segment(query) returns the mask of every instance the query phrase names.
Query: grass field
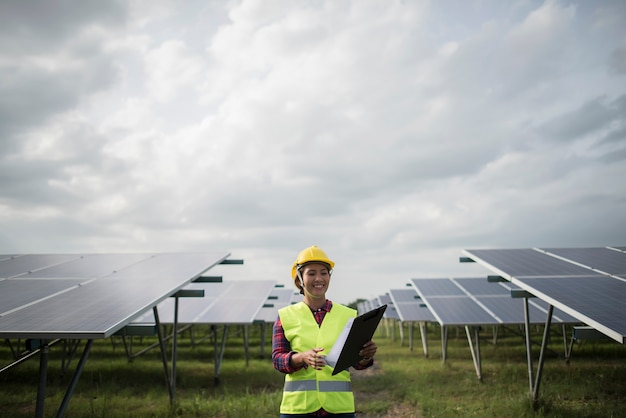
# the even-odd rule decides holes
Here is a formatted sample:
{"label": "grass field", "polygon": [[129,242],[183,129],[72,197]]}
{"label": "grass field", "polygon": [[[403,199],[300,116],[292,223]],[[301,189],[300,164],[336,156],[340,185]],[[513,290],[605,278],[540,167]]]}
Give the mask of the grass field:
{"label": "grass field", "polygon": [[[361,417],[619,417],[626,416],[626,347],[610,341],[589,341],[575,347],[573,357],[568,365],[563,359],[563,339],[553,338],[544,369],[539,401],[534,409],[530,399],[525,347],[521,337],[513,330],[500,330],[497,344],[493,344],[486,329],[482,334],[482,382],[477,379],[465,334],[451,330],[446,363],[442,361],[439,327],[431,327],[429,333],[429,358],[424,356],[417,332],[413,351],[409,350],[407,340],[402,346],[398,334],[386,335],[381,326],[376,337],[379,350],[375,367],[364,372],[353,372],[353,386],[357,402],[357,415]],[[187,332],[179,337],[176,394],[174,402],[170,403],[159,351],[155,349],[129,362],[119,339],[96,341],[65,415],[69,417],[265,417],[278,416],[283,376],[272,368],[270,357],[270,336],[267,337],[264,355],[260,353],[260,334],[257,328],[251,328],[250,360],[247,366],[244,356],[242,333],[233,329],[228,340],[218,386],[214,381],[213,344],[208,341],[195,345]],[[0,417],[33,417],[35,412],[39,360],[35,357],[0,374]],[[51,347],[45,415],[55,416],[77,361],[73,361],[66,375],[61,374],[61,344]],[[0,346],[0,360],[3,367],[12,359],[7,343]],[[156,339],[144,337],[140,345],[145,346]],[[542,330],[538,329],[532,339],[540,341]],[[534,347],[535,366],[539,349]],[[135,350],[139,349],[139,341],[135,339]]]}

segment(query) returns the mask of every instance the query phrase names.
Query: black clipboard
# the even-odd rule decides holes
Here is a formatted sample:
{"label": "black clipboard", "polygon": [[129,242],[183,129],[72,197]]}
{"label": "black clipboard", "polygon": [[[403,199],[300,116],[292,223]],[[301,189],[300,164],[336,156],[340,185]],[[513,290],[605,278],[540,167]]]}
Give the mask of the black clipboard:
{"label": "black clipboard", "polygon": [[386,304],[356,317],[353,321],[347,337],[338,358],[331,375],[335,375],[347,369],[363,358],[358,354],[365,343],[371,340],[382,317],[387,307]]}

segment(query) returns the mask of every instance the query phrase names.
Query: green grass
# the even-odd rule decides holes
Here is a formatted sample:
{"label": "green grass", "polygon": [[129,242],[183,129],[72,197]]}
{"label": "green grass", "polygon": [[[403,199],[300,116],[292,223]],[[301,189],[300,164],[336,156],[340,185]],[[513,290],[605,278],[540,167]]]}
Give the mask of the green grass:
{"label": "green grass", "polygon": [[[375,339],[379,347],[376,368],[363,372],[354,372],[353,385],[357,401],[357,414],[366,417],[398,416],[447,417],[626,417],[626,347],[610,341],[585,343],[575,347],[572,360],[567,365],[563,359],[563,340],[554,337],[545,364],[538,405],[534,409],[530,398],[525,348],[520,335],[503,330],[495,347],[484,331],[481,345],[483,380],[477,379],[465,334],[451,332],[446,363],[442,362],[439,328],[432,326],[429,335],[429,359],[424,356],[416,331],[413,352],[397,338],[386,337],[381,328]],[[278,415],[283,377],[271,367],[269,335],[265,347],[265,355],[261,357],[259,334],[254,328],[251,333],[250,365],[246,366],[241,333],[231,332],[221,370],[219,384],[215,386],[213,344],[207,341],[193,347],[188,332],[179,338],[176,395],[174,402],[170,403],[159,351],[155,349],[129,362],[119,340],[96,341],[66,413],[66,417],[117,417],[121,416],[154,417],[269,417]],[[39,361],[36,357],[0,374],[0,416],[33,417],[35,410]],[[69,371],[63,376],[60,369],[62,345],[58,344],[51,348],[45,410],[45,416],[55,416],[77,361],[73,361]],[[7,344],[0,345],[0,361],[3,366],[12,360]],[[155,338],[143,338],[142,346],[154,342]],[[534,341],[541,340],[541,331],[537,329]],[[535,369],[539,349],[534,346]]]}

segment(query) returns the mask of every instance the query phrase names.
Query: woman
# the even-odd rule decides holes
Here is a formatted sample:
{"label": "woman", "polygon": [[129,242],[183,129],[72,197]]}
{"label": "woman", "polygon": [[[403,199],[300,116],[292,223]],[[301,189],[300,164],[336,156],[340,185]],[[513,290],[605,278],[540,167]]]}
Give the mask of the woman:
{"label": "woman", "polygon": [[[292,267],[291,275],[296,286],[304,296],[302,302],[280,309],[279,317],[274,325],[272,358],[275,369],[286,374],[282,400],[280,409],[281,417],[341,416],[355,417],[354,397],[351,388],[349,370],[332,375],[333,368],[326,364],[325,355],[330,352],[334,343],[349,319],[356,316],[356,310],[334,303],[325,298],[335,263],[329,259],[324,251],[314,245],[301,251]],[[377,347],[373,341],[368,341],[359,353],[363,358],[353,365],[354,369],[361,370],[372,366]]]}

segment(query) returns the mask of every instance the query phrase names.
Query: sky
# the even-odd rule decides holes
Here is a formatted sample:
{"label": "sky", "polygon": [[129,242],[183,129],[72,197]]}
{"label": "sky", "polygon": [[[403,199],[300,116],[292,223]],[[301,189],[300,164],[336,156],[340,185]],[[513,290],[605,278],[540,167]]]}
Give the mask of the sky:
{"label": "sky", "polygon": [[409,0],[117,1],[0,1],[0,254],[223,251],[244,265],[219,265],[209,272],[231,280],[273,280],[292,287],[290,269],[301,248],[320,246],[336,264],[327,297],[341,303],[373,298],[420,277],[473,277],[490,273],[482,266],[458,262],[463,249],[608,246],[626,243],[626,1],[530,0]]}

